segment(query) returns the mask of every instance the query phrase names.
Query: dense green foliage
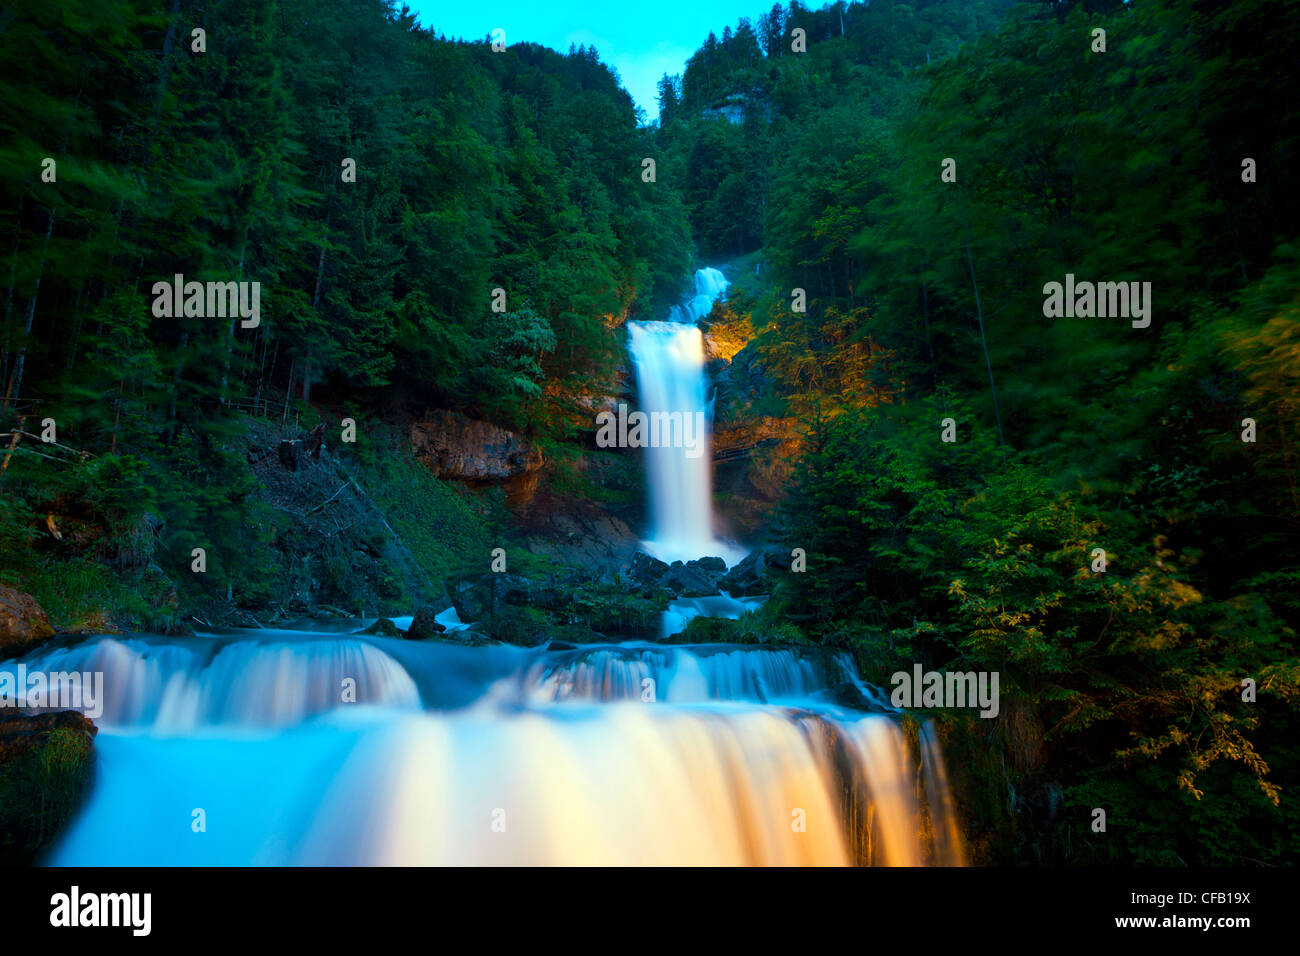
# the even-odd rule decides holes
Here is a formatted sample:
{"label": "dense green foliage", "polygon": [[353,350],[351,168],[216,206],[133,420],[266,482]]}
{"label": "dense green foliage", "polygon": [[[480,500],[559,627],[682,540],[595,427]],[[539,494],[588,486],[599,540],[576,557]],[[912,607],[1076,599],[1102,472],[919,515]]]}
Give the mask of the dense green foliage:
{"label": "dense green foliage", "polygon": [[[21,578],[34,576],[20,556],[29,543],[49,544],[40,519],[76,515],[109,530],[93,557],[135,571],[155,561],[171,575],[185,570],[194,546],[209,551],[208,589],[258,600],[277,520],[259,502],[245,452],[243,412],[277,422],[314,419],[310,403],[350,404],[365,431],[383,400],[391,418],[449,407],[551,440],[567,435],[581,408],[574,399],[609,382],[618,350],[617,322],[630,311],[660,312],[678,297],[692,256],[686,218],[675,191],[643,182],[641,160],[652,148],[631,99],[593,50],[555,51],[522,43],[496,54],[485,43],[449,43],[381,0],[329,4],[235,0],[216,6],[177,0],[163,17],[156,2],[24,3],[0,31],[0,130],[0,249],[4,250],[5,319],[0,355],[0,425],[37,434],[53,418],[61,452],[22,438],[3,477],[6,566]],[[178,274],[187,280],[260,282],[260,323],[249,329],[233,318],[156,315],[153,288]],[[123,554],[147,512],[163,518],[158,553]],[[430,574],[443,572],[448,558],[428,551]],[[505,292],[505,311],[491,308],[497,288]]]}
{"label": "dense green foliage", "polygon": [[[957,48],[991,23],[993,4],[836,5],[814,13],[794,6],[705,43],[679,83],[664,81],[665,144],[676,151],[700,248],[726,255],[760,246],[769,277],[752,304],[757,337],[748,360],[765,367],[770,393],[754,406],[803,421],[805,450],[784,508],[784,544],[807,549],[808,573],[790,575],[778,600],[784,614],[817,641],[854,647],[875,681],[920,661],[928,667],[1001,672],[1004,709],[991,734],[951,724],[953,748],[993,799],[968,791],[966,803],[984,830],[1009,827],[1007,809],[1022,815],[1019,855],[1008,830],[989,858],[1158,863],[1283,863],[1298,849],[1300,812],[1283,781],[1296,778],[1300,666],[1296,646],[1300,519],[1295,452],[1300,263],[1294,248],[1297,182],[1288,173],[1300,129],[1296,90],[1277,81],[1293,74],[1300,32],[1281,4],[1149,0],[1127,4],[1031,4],[1012,9],[998,27]],[[1150,281],[1153,323],[1140,330],[1124,318],[1045,318],[1044,285],[1070,273],[1085,281]],[[790,25],[807,26],[808,53],[790,53]],[[1090,831],[1092,807],[1109,810],[1110,835]],[[1047,793],[1064,791],[1066,812],[1049,821]],[[1243,418],[1257,421],[1258,442],[1242,442]],[[1242,701],[1243,679],[1257,682],[1258,702]],[[953,418],[958,440],[942,442],[943,419]],[[806,292],[807,312],[792,310],[794,288]],[[1092,50],[1097,27],[1109,37],[1105,53]],[[1107,554],[1105,573],[1093,570],[1097,547]],[[1290,22],[1279,34],[1256,25]]]}
{"label": "dense green foliage", "polygon": [[[452,408],[529,434],[555,463],[573,460],[596,399],[612,394],[622,318],[656,316],[679,297],[694,255],[745,264],[718,324],[755,335],[736,359],[766,391],[749,397],[751,414],[797,423],[803,439],[776,533],[809,560],[760,612],[737,621],[693,620],[682,640],[808,642],[853,650],[873,681],[910,666],[1000,672],[1003,701],[997,721],[941,714],[959,793],[983,861],[1284,864],[1300,849],[1300,812],[1288,781],[1300,778],[1300,596],[1300,248],[1297,244],[1300,33],[1293,4],[1175,0],[859,2],[773,8],[705,40],[680,75],[661,81],[659,126],[641,126],[631,100],[593,51],[448,42],[383,1],[229,0],[223,3],[27,2],[0,28],[0,253],[6,256],[0,426],[33,432],[53,418],[59,443],[23,439],[0,475],[0,580],[24,585],[62,621],[110,604],[142,627],[170,629],[185,598],[167,590],[199,542],[210,551],[207,591],[263,603],[293,580],[246,572],[276,565],[286,519],[267,504],[249,460],[246,411],[264,423],[380,417],[340,459],[387,522],[372,551],[408,555],[437,583],[469,569],[510,528],[497,498],[468,503],[404,453],[402,423],[430,408]],[[541,606],[494,609],[498,635],[523,643],[653,629],[659,599],[590,588]],[[261,282],[261,325],[153,313],[152,284],[174,276]],[[1151,323],[1044,315],[1044,285],[1065,279],[1150,282]],[[555,469],[576,495],[609,501],[624,493]],[[325,570],[340,591],[353,572],[341,545]],[[1089,829],[1094,807],[1109,812],[1107,835]],[[57,161],[57,181],[43,181],[43,158]]]}

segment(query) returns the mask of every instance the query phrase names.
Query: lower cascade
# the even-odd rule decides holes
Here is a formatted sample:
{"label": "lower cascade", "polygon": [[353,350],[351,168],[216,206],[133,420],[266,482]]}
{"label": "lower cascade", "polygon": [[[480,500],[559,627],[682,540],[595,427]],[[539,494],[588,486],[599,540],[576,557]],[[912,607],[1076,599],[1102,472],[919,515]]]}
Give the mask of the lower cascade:
{"label": "lower cascade", "polygon": [[907,728],[879,690],[862,683],[847,655],[724,645],[610,644],[564,650],[487,646],[272,630],[188,638],[96,638],[0,664],[12,687],[21,668],[51,675],[51,693],[75,674],[102,673],[96,781],[84,808],[46,862],[57,865],[423,865],[427,864],[792,865],[961,865],[964,857],[938,742],[928,722]]}

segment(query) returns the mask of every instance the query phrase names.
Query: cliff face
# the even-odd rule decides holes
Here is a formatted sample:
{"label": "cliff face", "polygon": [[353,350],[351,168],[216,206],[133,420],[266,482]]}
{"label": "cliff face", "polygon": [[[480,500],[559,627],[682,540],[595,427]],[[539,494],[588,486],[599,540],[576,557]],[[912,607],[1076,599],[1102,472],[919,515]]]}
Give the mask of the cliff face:
{"label": "cliff face", "polygon": [[754,331],[747,315],[738,315],[726,307],[716,308],[704,332],[710,377],[714,385],[714,425],[712,451],[715,465],[714,488],[727,532],[738,537],[752,537],[770,518],[774,506],[783,495],[800,449],[800,425],[797,419],[767,413],[767,407],[780,407],[772,401],[772,385],[753,346]]}
{"label": "cliff face", "polygon": [[465,481],[502,481],[537,472],[545,462],[540,449],[521,436],[488,422],[473,420],[453,412],[439,410],[423,420],[412,423],[410,430],[412,448],[417,457],[434,475],[443,479]]}

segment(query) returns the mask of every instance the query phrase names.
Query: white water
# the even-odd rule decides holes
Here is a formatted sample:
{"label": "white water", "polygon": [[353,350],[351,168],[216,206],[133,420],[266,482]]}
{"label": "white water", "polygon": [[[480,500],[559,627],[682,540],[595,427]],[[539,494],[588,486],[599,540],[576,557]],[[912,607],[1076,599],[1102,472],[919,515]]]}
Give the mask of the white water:
{"label": "white water", "polygon": [[[263,629],[232,636],[97,638],[28,655],[27,671],[103,674],[95,783],[84,808],[46,862],[61,865],[416,865],[421,864],[654,865],[961,865],[964,854],[938,742],[928,722],[910,744],[884,692],[861,681],[847,656],[788,649],[634,643],[554,650]],[[673,313],[682,323],[628,323],[643,411],[707,412],[702,336],[693,324],[727,288],[720,272],[697,272],[694,298]],[[654,525],[646,550],[667,561],[717,555],[731,564],[743,554],[715,537],[710,494],[711,458],[673,447],[646,450]],[[676,600],[665,614],[665,633],[676,633],[696,614],[736,617],[764,599],[717,596]],[[436,617],[449,631],[466,628],[451,608]]]}
{"label": "white water", "polygon": [[696,617],[718,617],[735,620],[745,613],[756,610],[766,602],[767,596],[756,596],[733,598],[729,594],[722,593],[715,595],[690,598],[681,598],[671,601],[662,616],[661,636],[666,638],[679,634],[684,630],[689,621]]}
{"label": "white water", "polygon": [[[96,639],[26,658],[28,670],[102,670],[107,698],[97,741],[97,780],[86,805],[48,861],[62,865],[423,864],[960,864],[963,856],[937,744],[927,725],[909,746],[894,713],[860,698],[850,710],[836,700],[858,680],[847,658],[774,649],[634,643],[559,651],[271,631],[229,637]],[[356,703],[344,703],[339,689],[347,676],[357,681]],[[192,829],[196,808],[204,810],[205,832]]]}
{"label": "white water", "polygon": [[[642,412],[676,414],[684,420],[710,420],[703,336],[695,323],[725,291],[728,282],[717,269],[701,269],[695,275],[695,296],[683,307],[674,307],[668,322],[629,322],[629,353],[636,371],[640,405]],[[653,532],[643,544],[648,553],[669,563],[709,556],[722,557],[730,566],[744,556],[744,551],[716,538],[711,497],[712,462],[707,439],[704,453],[692,458],[681,445],[644,448]]]}

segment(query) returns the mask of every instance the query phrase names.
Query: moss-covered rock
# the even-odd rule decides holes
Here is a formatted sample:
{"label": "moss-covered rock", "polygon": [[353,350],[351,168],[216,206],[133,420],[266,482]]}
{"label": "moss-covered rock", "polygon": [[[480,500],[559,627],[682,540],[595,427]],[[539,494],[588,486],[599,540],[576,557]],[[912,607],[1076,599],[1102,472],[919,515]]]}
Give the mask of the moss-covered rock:
{"label": "moss-covered rock", "polygon": [[362,633],[369,635],[399,638],[403,636],[402,632],[393,621],[387,618],[381,618],[363,630]]}
{"label": "moss-covered rock", "polygon": [[40,853],[49,848],[73,816],[91,779],[94,762],[93,739],[98,730],[90,719],[73,710],[28,716],[0,711],[0,864],[32,863]]}

